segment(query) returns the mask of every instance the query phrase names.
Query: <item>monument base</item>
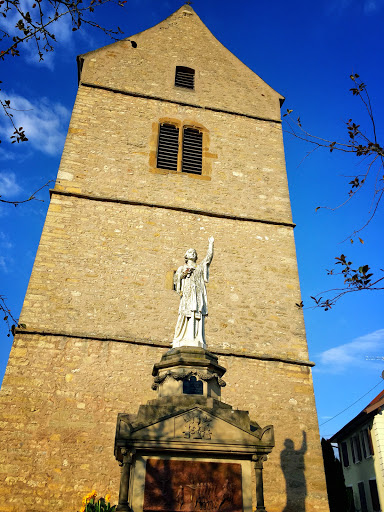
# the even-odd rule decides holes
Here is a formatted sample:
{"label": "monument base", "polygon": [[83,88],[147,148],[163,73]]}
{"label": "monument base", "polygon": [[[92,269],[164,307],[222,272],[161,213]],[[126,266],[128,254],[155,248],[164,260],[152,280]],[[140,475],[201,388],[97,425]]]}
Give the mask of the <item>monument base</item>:
{"label": "monument base", "polygon": [[252,467],[254,471],[254,482],[257,499],[257,512],[266,512],[264,506],[262,474],[263,463],[274,446],[273,425],[262,428],[256,422],[251,420],[247,411],[235,410],[220,400],[221,389],[226,383],[221,379],[226,370],[218,364],[217,357],[202,348],[182,347],[167,352],[153,369],[154,381],[153,389],[157,390],[158,398],[140,406],[137,416],[125,414],[118,414],[115,444],[115,455],[122,467],[118,512],[218,512],[252,512]]}

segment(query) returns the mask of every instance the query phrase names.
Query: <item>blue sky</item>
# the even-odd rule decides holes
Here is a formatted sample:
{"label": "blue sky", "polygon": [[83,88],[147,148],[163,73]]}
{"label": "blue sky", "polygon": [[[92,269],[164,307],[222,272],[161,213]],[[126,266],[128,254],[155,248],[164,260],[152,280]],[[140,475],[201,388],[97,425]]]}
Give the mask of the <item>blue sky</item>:
{"label": "blue sky", "polygon": [[[332,139],[343,139],[346,133],[345,123],[351,116],[364,126],[367,120],[362,108],[348,91],[351,86],[349,75],[357,72],[368,85],[377,124],[379,139],[384,142],[384,111],[382,92],[384,80],[382,27],[384,19],[384,0],[364,0],[276,1],[242,0],[236,3],[225,0],[195,0],[192,5],[213,34],[231,51],[275,89],[286,97],[283,109],[292,108],[310,132]],[[6,140],[9,128],[5,120],[0,117],[0,194],[7,199],[22,199],[48,181],[55,179],[77,87],[76,56],[109,43],[108,37],[92,28],[73,33],[65,20],[55,31],[58,43],[42,64],[37,61],[32,46],[24,49],[20,58],[7,59],[3,64],[2,87],[4,94],[20,112],[15,115],[17,124],[24,127],[29,139],[28,143],[10,145]],[[285,134],[286,159],[294,222],[298,223],[295,231],[302,295],[305,304],[310,305],[309,296],[335,286],[334,278],[327,277],[325,269],[333,267],[334,257],[344,253],[359,264],[369,264],[373,269],[383,268],[383,210],[377,213],[374,220],[362,233],[365,244],[341,242],[367,219],[371,199],[367,193],[336,212],[315,209],[318,205],[335,206],[346,199],[348,176],[355,175],[364,164],[355,158],[319,150],[304,159],[309,147]],[[384,367],[383,357],[384,335],[383,292],[365,292],[349,295],[330,311],[305,309],[305,317],[310,358],[317,363],[313,373],[320,425],[379,384],[376,388],[349,410],[321,427],[321,434],[328,437],[354,416],[384,388],[380,375]],[[17,316],[21,308],[48,206],[49,194],[45,189],[39,196],[44,202],[33,202],[17,207],[0,205],[0,290]],[[125,38],[159,22],[182,5],[177,0],[129,0],[123,10],[115,6],[100,7],[94,18],[105,26],[121,26]],[[11,344],[4,330],[0,330],[0,379],[4,372]]]}

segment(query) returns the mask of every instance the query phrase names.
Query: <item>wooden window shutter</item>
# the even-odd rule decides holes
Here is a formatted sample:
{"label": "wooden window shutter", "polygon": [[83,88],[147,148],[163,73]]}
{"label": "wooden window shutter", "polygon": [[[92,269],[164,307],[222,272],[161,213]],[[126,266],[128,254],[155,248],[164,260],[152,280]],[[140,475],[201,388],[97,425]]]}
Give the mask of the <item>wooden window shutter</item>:
{"label": "wooden window shutter", "polygon": [[176,66],[175,82],[175,86],[180,87],[182,87],[190,89],[194,89],[195,70],[194,69],[182,66]]}
{"label": "wooden window shutter", "polygon": [[360,496],[361,511],[364,512],[368,512],[366,496],[364,484],[364,482],[359,482],[358,484],[359,498]]}
{"label": "wooden window shutter", "polygon": [[197,174],[202,174],[202,140],[203,136],[202,132],[196,129],[190,128],[184,128],[183,134],[182,157],[182,172],[192,173]]}
{"label": "wooden window shutter", "polygon": [[369,485],[372,503],[373,511],[376,512],[380,512],[381,509],[380,504],[377,486],[376,479],[370,479],[369,481]]}
{"label": "wooden window shutter", "polygon": [[360,462],[362,459],[362,452],[360,443],[360,439],[358,435],[354,435],[356,436],[353,436],[353,440],[355,447],[356,462]]}
{"label": "wooden window shutter", "polygon": [[352,460],[354,464],[356,462],[354,446],[353,438],[351,438],[350,441],[350,445],[352,456]]}
{"label": "wooden window shutter", "polygon": [[157,162],[157,168],[159,168],[177,171],[178,158],[179,140],[179,130],[176,126],[169,124],[164,123],[160,125],[158,145]]}
{"label": "wooden window shutter", "polygon": [[367,456],[366,447],[364,435],[364,430],[360,433],[361,441],[361,446],[363,454],[363,456],[366,460]]}
{"label": "wooden window shutter", "polygon": [[347,444],[346,442],[342,442],[341,445],[342,460],[343,462],[344,467],[349,467],[350,463],[349,462],[349,458]]}

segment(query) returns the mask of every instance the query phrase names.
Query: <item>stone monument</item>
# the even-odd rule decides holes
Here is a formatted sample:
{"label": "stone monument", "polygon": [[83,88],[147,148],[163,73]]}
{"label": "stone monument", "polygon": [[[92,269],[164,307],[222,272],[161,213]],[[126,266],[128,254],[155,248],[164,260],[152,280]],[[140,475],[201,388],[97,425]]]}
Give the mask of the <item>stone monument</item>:
{"label": "stone monument", "polygon": [[[163,355],[160,362],[154,365],[152,374],[154,378],[152,389],[157,391],[157,398],[140,407],[137,415],[122,413],[118,414],[115,443],[115,456],[122,466],[119,499],[118,512],[174,512],[178,511],[231,512],[265,512],[263,490],[263,464],[274,445],[274,432],[272,424],[262,428],[256,422],[251,420],[247,411],[235,410],[229,405],[221,401],[221,388],[226,385],[222,378],[226,370],[218,362],[218,358],[207,350],[204,335],[204,321],[207,314],[207,296],[205,284],[208,280],[208,268],[213,256],[213,237],[210,237],[207,255],[200,265],[196,265],[197,255],[194,249],[187,250],[185,257],[186,263],[175,273],[175,287],[181,298],[173,348]],[[252,504],[255,498],[256,509]]]}
{"label": "stone monument", "polygon": [[205,319],[208,314],[206,284],[209,278],[209,267],[213,257],[213,250],[214,238],[210,236],[208,251],[206,256],[201,263],[197,265],[197,253],[195,249],[190,249],[185,252],[185,264],[179,267],[175,274],[174,279],[175,289],[180,295],[180,300],[179,313],[173,343],[173,348],[184,346],[194,346],[206,348],[205,335]]}

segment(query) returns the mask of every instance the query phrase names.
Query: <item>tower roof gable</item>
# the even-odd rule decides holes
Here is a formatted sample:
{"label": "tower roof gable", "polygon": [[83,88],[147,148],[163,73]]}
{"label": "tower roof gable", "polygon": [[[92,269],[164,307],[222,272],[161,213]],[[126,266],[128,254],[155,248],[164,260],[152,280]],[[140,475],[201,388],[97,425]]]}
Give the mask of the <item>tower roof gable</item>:
{"label": "tower roof gable", "polygon": [[[128,38],[80,56],[81,68],[81,82],[141,96],[148,96],[180,103],[239,113],[252,116],[277,120],[280,119],[280,104],[283,98],[220,43],[213,35],[200,19],[190,5],[184,5],[166,19],[153,27]],[[175,86],[175,77],[176,65],[195,70],[195,85],[194,89]],[[131,41],[137,43],[132,46]]]}

